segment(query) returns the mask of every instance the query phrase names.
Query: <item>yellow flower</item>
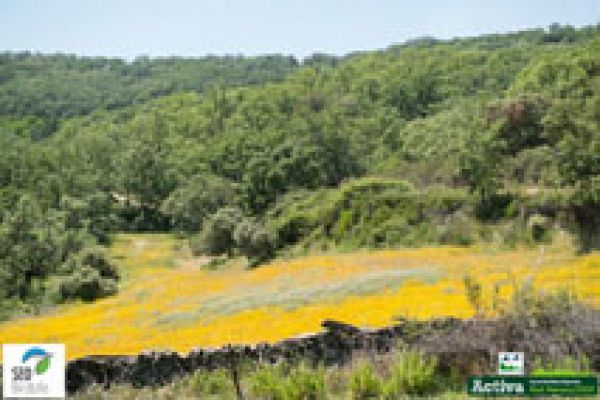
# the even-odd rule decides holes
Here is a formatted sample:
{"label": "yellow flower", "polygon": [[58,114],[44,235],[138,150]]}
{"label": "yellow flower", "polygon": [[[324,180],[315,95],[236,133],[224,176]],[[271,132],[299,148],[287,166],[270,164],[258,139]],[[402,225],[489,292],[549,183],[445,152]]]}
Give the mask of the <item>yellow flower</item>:
{"label": "yellow flower", "polygon": [[574,292],[584,301],[600,307],[600,253],[577,257],[572,249],[551,248],[542,253],[539,249],[524,249],[492,252],[482,248],[437,247],[399,250],[367,251],[337,255],[317,255],[286,261],[278,261],[249,271],[234,262],[216,271],[201,268],[201,261],[192,257],[184,242],[169,235],[118,235],[111,252],[123,270],[124,280],[117,296],[90,303],[83,303],[60,306],[45,315],[11,320],[0,324],[1,343],[57,342],[66,343],[68,359],[91,354],[133,354],[148,349],[169,349],[184,352],[199,346],[218,346],[228,343],[272,342],[292,336],[318,331],[322,320],[332,318],[363,326],[377,327],[391,324],[399,316],[423,319],[439,316],[471,317],[474,311],[465,294],[463,279],[467,274],[482,285],[482,301],[485,312],[493,313],[497,304],[508,299],[515,284],[530,279],[536,288],[546,290],[565,288]]}

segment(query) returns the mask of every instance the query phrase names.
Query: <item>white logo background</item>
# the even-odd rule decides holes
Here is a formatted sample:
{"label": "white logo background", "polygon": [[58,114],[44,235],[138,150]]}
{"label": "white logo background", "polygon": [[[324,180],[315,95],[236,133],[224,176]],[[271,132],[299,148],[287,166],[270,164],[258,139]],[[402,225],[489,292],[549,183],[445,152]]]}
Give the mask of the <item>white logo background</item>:
{"label": "white logo background", "polygon": [[[65,398],[65,348],[64,344],[3,344],[3,394],[4,398],[16,397],[21,398]],[[35,365],[38,360],[33,358],[24,363],[22,362],[22,358],[25,352],[32,347],[38,347],[51,354],[50,365],[48,369],[45,373],[39,375],[35,373]],[[13,367],[21,369],[24,367],[31,367],[31,380],[26,379],[14,381],[15,375]]]}
{"label": "white logo background", "polygon": [[[498,361],[498,371],[499,375],[524,375],[524,352],[499,352]],[[510,370],[504,370],[500,368],[502,364],[512,369]]]}

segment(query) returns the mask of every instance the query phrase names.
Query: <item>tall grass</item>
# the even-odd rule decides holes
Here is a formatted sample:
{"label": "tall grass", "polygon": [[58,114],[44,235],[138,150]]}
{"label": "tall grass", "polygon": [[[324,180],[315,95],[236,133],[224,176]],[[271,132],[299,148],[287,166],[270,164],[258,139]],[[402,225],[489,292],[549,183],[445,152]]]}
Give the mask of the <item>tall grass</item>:
{"label": "tall grass", "polygon": [[356,369],[351,375],[350,380],[350,392],[353,399],[360,400],[366,400],[379,399],[383,394],[384,383],[382,379],[375,371],[373,366],[366,362],[361,362]]}
{"label": "tall grass", "polygon": [[398,398],[401,394],[418,395],[425,395],[435,393],[440,386],[436,374],[436,370],[437,362],[435,358],[426,356],[420,352],[412,350],[413,351],[402,351],[397,355],[391,368],[391,376],[389,381],[386,386],[385,395],[388,399]]}
{"label": "tall grass", "polygon": [[308,367],[304,364],[291,368],[287,368],[281,365],[273,366],[263,366],[250,376],[250,391],[251,395],[258,399],[271,400],[318,400],[326,398],[325,374],[325,370],[321,367],[313,369]]}

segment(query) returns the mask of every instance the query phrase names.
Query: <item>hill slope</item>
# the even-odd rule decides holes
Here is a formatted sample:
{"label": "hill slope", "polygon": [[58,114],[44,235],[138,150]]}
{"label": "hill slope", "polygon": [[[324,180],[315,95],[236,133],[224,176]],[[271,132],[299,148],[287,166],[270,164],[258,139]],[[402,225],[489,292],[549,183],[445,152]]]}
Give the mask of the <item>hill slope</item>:
{"label": "hill slope", "polygon": [[16,129],[19,133],[37,139],[45,137],[55,131],[62,119],[75,116],[86,115],[94,111],[119,109],[173,93],[184,91],[203,92],[215,86],[243,86],[281,80],[297,67],[298,62],[292,57],[275,55],[249,58],[238,56],[191,58],[170,58],[152,59],[140,57],[131,62],[116,58],[98,57],[94,58],[60,54],[50,55],[23,53],[0,53],[0,130]]}
{"label": "hill slope", "polygon": [[[34,311],[35,305],[105,297],[116,293],[120,273],[97,246],[109,246],[111,235],[120,232],[170,232],[184,235],[196,253],[247,257],[254,266],[290,253],[323,249],[393,248],[398,246],[492,244],[502,242],[506,247],[547,242],[565,230],[577,236],[580,251],[600,249],[600,27],[575,28],[552,26],[547,29],[448,41],[419,40],[377,51],[352,54],[342,59],[315,57],[298,67],[287,57],[244,59],[142,60],[125,65],[115,60],[5,54],[0,67],[0,131],[0,269],[0,318],[9,318],[14,310]],[[58,123],[42,138],[36,133],[36,118],[56,118]],[[205,91],[203,84],[225,76],[224,83]],[[142,75],[129,81],[129,72]]]}
{"label": "hill slope", "polygon": [[[363,326],[382,326],[393,323],[395,317],[411,317],[425,319],[436,316],[471,317],[474,311],[466,296],[462,278],[468,275],[482,286],[484,312],[493,314],[492,301],[499,307],[512,292],[514,283],[530,280],[536,288],[544,290],[568,289],[579,295],[587,303],[600,307],[600,253],[574,257],[571,248],[557,245],[542,249],[503,251],[445,247],[322,255],[277,262],[252,270],[245,270],[234,262],[217,270],[206,269],[206,259],[191,258],[184,242],[167,235],[120,235],[111,249],[111,255],[118,261],[126,275],[123,290],[116,296],[90,303],[61,306],[44,315],[0,323],[0,336],[3,342],[60,342],[66,344],[69,358],[92,354],[133,354],[144,350],[170,348],[184,353],[197,346],[215,346],[231,343],[253,343],[278,340],[304,333],[319,331],[322,320],[332,318]],[[493,297],[495,284],[499,289],[499,297]]]}

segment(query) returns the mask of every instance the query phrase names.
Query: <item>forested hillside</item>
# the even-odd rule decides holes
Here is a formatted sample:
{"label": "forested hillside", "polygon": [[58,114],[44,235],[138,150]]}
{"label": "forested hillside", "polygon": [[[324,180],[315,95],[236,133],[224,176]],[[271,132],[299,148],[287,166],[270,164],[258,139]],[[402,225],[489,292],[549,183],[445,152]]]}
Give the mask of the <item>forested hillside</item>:
{"label": "forested hillside", "polygon": [[45,55],[26,53],[0,53],[0,126],[35,139],[46,137],[56,129],[63,118],[89,114],[97,109],[113,110],[145,102],[154,98],[182,91],[202,92],[213,86],[243,86],[281,80],[297,67],[297,61],[292,57],[278,55],[249,58],[240,56],[208,57],[198,59],[180,58],[166,58],[150,59],[146,57],[139,57],[130,62],[121,59],[100,57],[92,58],[58,54],[54,55]]}
{"label": "forested hillside", "polygon": [[77,298],[89,300],[116,292],[119,271],[101,250],[115,231],[175,231],[187,236],[197,253],[243,255],[255,266],[283,252],[344,247],[387,247],[441,243],[462,245],[499,239],[506,246],[550,240],[557,229],[573,232],[583,252],[599,246],[600,201],[600,26],[576,29],[552,25],[549,29],[448,41],[421,39],[379,51],[352,54],[342,58],[319,55],[300,63],[288,57],[139,60],[128,64],[120,60],[17,54],[0,56],[0,215],[0,294],[6,310],[43,301],[57,302]]}

